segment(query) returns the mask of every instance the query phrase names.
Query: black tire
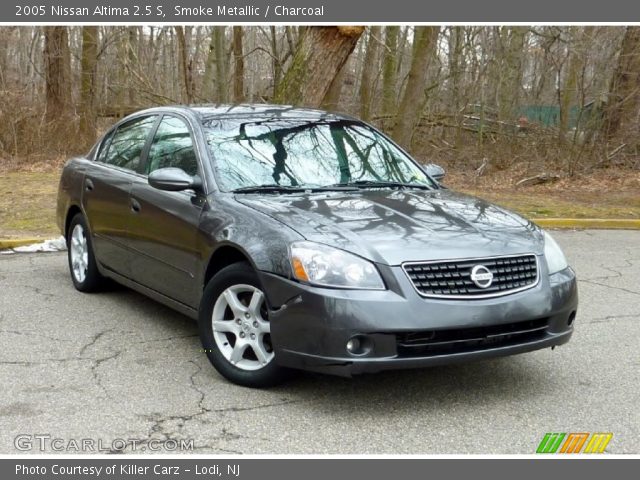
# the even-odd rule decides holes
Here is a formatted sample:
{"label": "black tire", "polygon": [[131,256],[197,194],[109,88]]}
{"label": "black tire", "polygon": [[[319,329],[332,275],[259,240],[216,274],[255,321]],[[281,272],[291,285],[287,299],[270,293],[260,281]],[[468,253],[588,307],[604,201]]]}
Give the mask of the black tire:
{"label": "black tire", "polygon": [[[247,387],[260,388],[267,388],[279,384],[287,378],[289,371],[275,363],[275,354],[272,347],[269,353],[271,357],[266,365],[250,370],[234,365],[221,350],[214,336],[213,319],[214,307],[219,298],[222,302],[223,293],[230,288],[237,288],[241,289],[247,286],[253,287],[263,293],[258,277],[252,267],[245,262],[232,264],[219,271],[209,282],[205,288],[199,310],[199,332],[204,351],[212,364],[221,375],[233,383]],[[215,333],[218,337],[219,341],[223,342],[221,335],[234,344],[223,344],[222,348],[228,351],[234,347],[239,335],[250,335],[242,331],[243,327],[237,326],[239,333]],[[246,349],[242,355],[254,356],[255,360],[242,358],[238,364],[255,362],[259,365],[259,360],[251,347]],[[229,306],[224,307],[224,302],[217,312],[224,311],[226,315],[231,317],[228,324],[233,324],[235,315]],[[264,341],[262,345],[270,346],[270,334],[263,334]],[[265,298],[261,316],[265,321],[266,307]],[[247,304],[242,306],[248,306],[249,300],[240,299]],[[242,341],[249,341],[246,336]]]}
{"label": "black tire", "polygon": [[[81,213],[77,213],[70,222],[66,237],[67,241],[68,264],[71,278],[75,288],[82,292],[94,292],[100,290],[104,282],[104,277],[100,274],[96,263],[91,236],[89,232],[85,218]],[[73,240],[72,237],[77,226],[81,230],[82,236],[86,242],[86,268],[84,268],[84,276],[79,275],[78,273],[74,272],[73,257],[75,251],[72,245]]]}

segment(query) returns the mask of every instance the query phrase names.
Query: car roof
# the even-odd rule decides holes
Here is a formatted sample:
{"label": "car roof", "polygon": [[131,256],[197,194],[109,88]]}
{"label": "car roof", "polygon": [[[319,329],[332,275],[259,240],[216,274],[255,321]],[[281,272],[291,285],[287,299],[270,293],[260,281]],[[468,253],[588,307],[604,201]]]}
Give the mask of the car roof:
{"label": "car roof", "polygon": [[212,120],[221,119],[238,120],[245,119],[276,120],[281,119],[315,121],[323,120],[330,121],[348,120],[353,121],[358,120],[348,115],[326,111],[318,109],[296,107],[288,105],[262,104],[204,104],[200,105],[175,105],[151,108],[140,112],[136,112],[136,115],[161,111],[169,111],[180,112],[197,118],[203,125]]}

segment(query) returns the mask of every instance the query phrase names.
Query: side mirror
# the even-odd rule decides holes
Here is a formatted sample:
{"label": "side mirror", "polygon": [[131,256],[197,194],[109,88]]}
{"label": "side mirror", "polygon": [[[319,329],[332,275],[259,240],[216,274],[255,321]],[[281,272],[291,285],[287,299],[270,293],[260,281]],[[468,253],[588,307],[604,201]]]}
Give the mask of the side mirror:
{"label": "side mirror", "polygon": [[427,174],[438,182],[441,182],[445,175],[445,170],[440,166],[436,164],[430,163],[424,166]]}
{"label": "side mirror", "polygon": [[197,176],[190,176],[183,170],[179,168],[168,167],[155,170],[148,175],[148,183],[153,187],[160,190],[171,191],[181,191],[189,189],[199,189],[202,184],[201,179]]}

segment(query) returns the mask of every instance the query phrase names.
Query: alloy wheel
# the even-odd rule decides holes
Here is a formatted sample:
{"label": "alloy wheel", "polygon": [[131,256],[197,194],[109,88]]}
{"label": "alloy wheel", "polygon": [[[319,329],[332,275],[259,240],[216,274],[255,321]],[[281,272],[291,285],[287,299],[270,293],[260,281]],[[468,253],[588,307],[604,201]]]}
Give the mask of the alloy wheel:
{"label": "alloy wheel", "polygon": [[269,364],[274,359],[274,351],[271,343],[270,330],[264,293],[259,289],[253,286],[245,284],[239,284],[230,287],[223,291],[216,301],[213,309],[212,318],[213,337],[220,352],[229,363],[242,370],[259,370]]}
{"label": "alloy wheel", "polygon": [[85,230],[81,224],[76,224],[72,231],[70,239],[70,252],[72,272],[75,279],[78,283],[82,283],[86,280],[88,265],[88,245]]}

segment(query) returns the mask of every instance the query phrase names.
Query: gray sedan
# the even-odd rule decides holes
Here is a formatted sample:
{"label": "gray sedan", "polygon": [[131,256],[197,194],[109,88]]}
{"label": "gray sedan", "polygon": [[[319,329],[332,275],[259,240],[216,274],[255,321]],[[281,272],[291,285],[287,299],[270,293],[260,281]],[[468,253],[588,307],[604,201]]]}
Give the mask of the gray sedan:
{"label": "gray sedan", "polygon": [[575,275],[553,238],[530,221],[482,200],[457,193],[442,186],[443,170],[434,165],[421,166],[384,134],[357,119],[324,111],[267,105],[167,107],[144,110],[122,120],[110,129],[86,156],[68,160],[61,177],[57,210],[58,224],[68,243],[68,259],[72,282],[82,292],[96,291],[108,277],[198,320],[203,349],[214,366],[224,377],[243,386],[266,387],[282,381],[293,368],[345,375],[433,365],[515,354],[560,345],[570,340],[578,302]]}

